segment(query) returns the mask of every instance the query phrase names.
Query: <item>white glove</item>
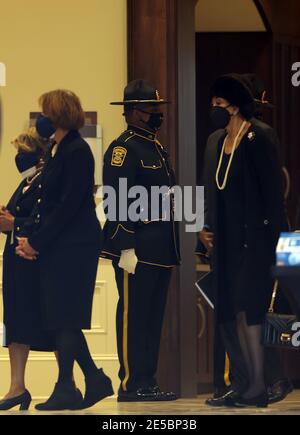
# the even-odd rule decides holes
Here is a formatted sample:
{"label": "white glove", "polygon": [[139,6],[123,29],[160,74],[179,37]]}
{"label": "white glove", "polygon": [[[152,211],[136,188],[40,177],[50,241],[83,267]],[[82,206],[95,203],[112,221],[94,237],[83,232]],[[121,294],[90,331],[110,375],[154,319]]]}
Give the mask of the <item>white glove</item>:
{"label": "white glove", "polygon": [[130,274],[135,274],[136,268],[138,261],[138,259],[133,248],[129,250],[125,250],[121,252],[121,257],[119,262],[119,266],[120,268],[125,270],[126,271]]}

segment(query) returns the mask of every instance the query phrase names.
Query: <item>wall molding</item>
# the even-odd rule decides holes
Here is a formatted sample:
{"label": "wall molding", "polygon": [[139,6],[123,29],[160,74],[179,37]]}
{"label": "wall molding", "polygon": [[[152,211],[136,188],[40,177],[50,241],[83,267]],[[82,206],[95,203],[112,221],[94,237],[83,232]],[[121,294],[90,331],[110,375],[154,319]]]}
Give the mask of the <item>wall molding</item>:
{"label": "wall molding", "polygon": [[[35,402],[41,402],[48,400],[49,396],[32,396],[32,401]],[[56,413],[55,411],[55,415],[66,415],[66,411],[62,411],[62,412],[57,411]],[[81,412],[79,411],[69,411],[69,413],[73,415],[77,415],[78,412],[81,416]],[[116,400],[117,398],[117,393],[109,398],[111,400]],[[39,411],[36,411],[36,415],[39,415]],[[31,406],[32,408],[32,405]],[[30,413],[30,410],[29,411]]]}
{"label": "wall molding", "polygon": [[[91,329],[83,331],[89,343],[92,357],[98,367],[103,367],[110,376],[116,389],[119,382],[117,374],[119,369],[119,362],[116,343],[115,332],[115,304],[117,296],[113,271],[110,261],[99,258],[98,270],[95,285]],[[31,351],[29,355],[27,369],[31,385],[32,396],[35,403],[46,401],[53,387],[50,383],[52,376],[56,377],[57,365],[56,358],[54,352],[35,352]],[[1,395],[5,395],[4,386],[9,382],[10,362],[8,349],[0,346],[0,374],[7,373],[5,381],[0,389]],[[2,310],[2,305],[3,285],[2,281],[3,261],[3,251],[1,246],[0,253],[0,312]],[[84,384],[82,376],[78,376],[78,386],[84,390]],[[3,322],[3,316],[1,312],[0,313],[0,327]],[[44,378],[48,372],[49,380]],[[40,382],[42,379],[42,386]],[[1,344],[1,333],[0,340]]]}
{"label": "wall molding", "polygon": [[[54,353],[52,353],[48,355],[44,354],[38,355],[29,355],[28,362],[56,362],[56,359]],[[93,360],[98,361],[103,361],[107,362],[118,361],[118,355],[116,354],[92,354]],[[0,363],[4,363],[9,362],[9,356],[7,355],[1,355],[0,358]]]}
{"label": "wall molding", "polygon": [[[101,263],[102,266],[107,266],[111,265],[111,260],[103,258],[99,258],[99,264]],[[0,267],[2,266],[3,262],[3,252],[5,251],[1,250],[0,251]]]}

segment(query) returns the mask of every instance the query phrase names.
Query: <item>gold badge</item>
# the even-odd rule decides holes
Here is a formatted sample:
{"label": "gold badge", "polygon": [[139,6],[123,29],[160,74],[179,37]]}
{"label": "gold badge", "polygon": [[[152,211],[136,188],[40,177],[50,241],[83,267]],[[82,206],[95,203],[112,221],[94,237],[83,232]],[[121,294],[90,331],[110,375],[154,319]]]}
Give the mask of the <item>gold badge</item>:
{"label": "gold badge", "polygon": [[113,149],[112,160],[111,165],[113,166],[122,167],[124,163],[127,153],[127,149],[119,146]]}

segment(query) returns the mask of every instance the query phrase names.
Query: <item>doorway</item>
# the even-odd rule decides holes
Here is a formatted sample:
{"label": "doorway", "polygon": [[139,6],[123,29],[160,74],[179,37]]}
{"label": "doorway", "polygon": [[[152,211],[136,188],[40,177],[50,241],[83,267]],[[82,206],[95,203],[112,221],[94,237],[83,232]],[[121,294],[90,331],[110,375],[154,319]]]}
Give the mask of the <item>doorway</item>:
{"label": "doorway", "polygon": [[[226,0],[221,2],[217,0],[199,0],[196,9],[196,100],[197,107],[196,111],[197,129],[197,185],[203,185],[203,162],[207,139],[212,132],[209,116],[210,98],[210,88],[215,79],[223,74],[235,72],[240,73],[255,73],[264,81],[268,96],[272,101],[272,49],[273,39],[272,34],[266,27],[253,1]],[[206,393],[212,390],[213,378],[213,361],[214,317],[211,309],[198,294],[198,317],[198,393]],[[266,122],[273,124],[273,115],[272,111],[266,111],[264,118]],[[207,266],[197,265],[198,273],[204,272]]]}

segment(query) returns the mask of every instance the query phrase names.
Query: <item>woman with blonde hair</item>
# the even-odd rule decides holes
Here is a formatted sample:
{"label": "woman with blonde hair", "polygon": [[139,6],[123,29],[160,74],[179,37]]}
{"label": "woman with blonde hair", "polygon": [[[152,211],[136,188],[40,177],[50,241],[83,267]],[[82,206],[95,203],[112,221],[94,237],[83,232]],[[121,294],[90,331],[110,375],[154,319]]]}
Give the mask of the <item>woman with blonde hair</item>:
{"label": "woman with blonde hair", "polygon": [[[102,247],[102,230],[96,215],[94,196],[94,159],[89,146],[83,139],[78,131],[84,126],[85,116],[79,99],[72,91],[58,90],[41,95],[40,102],[43,114],[38,118],[36,126],[38,133],[43,137],[49,138],[54,136],[54,144],[51,151],[51,156],[45,166],[40,185],[40,194],[34,216],[38,219],[29,237],[20,238],[17,253],[22,257],[29,260],[39,259],[41,282],[41,300],[43,321],[46,329],[54,333],[59,363],[59,375],[54,391],[46,403],[37,405],[36,409],[45,411],[70,410],[89,407],[113,393],[110,379],[95,366],[82,330],[90,329],[93,297],[99,258]],[[79,401],[72,377],[73,367],[76,360],[85,376],[86,386],[84,401]]]}
{"label": "woman with blonde hair", "polygon": [[29,350],[42,351],[53,351],[54,343],[50,334],[42,329],[39,299],[40,290],[38,262],[27,262],[15,254],[15,249],[17,245],[17,237],[27,235],[33,223],[30,218],[31,213],[39,194],[39,187],[41,174],[44,163],[44,159],[48,149],[48,140],[41,139],[34,128],[30,129],[16,137],[12,143],[17,148],[16,165],[23,179],[19,186],[6,207],[1,207],[0,214],[0,231],[6,234],[7,239],[3,257],[3,288],[5,345],[9,350],[11,373],[11,384],[9,392],[0,403],[0,410],[7,410],[19,405],[21,410],[27,410],[31,401],[31,397],[25,386],[25,371]]}

